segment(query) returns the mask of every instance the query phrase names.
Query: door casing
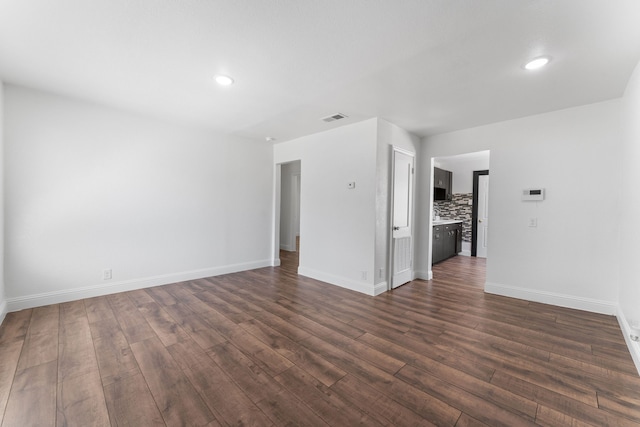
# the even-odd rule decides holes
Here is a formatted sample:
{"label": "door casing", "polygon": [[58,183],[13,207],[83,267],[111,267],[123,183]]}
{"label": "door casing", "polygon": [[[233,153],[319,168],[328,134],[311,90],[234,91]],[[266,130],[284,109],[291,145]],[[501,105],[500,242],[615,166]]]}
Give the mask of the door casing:
{"label": "door casing", "polygon": [[473,171],[473,184],[472,207],[472,233],[471,252],[471,256],[477,256],[478,230],[477,231],[478,208],[478,200],[479,180],[479,176],[484,175],[489,175],[489,170],[482,170],[478,171]]}
{"label": "door casing", "polygon": [[[413,260],[414,236],[414,212],[415,184],[415,153],[403,149],[392,145],[391,166],[390,216],[389,269],[388,289],[393,289],[414,279]],[[401,188],[397,186],[396,179],[406,175],[396,167],[401,156],[408,157],[409,164],[406,173],[408,188],[402,188],[403,193],[398,192]],[[406,206],[402,207],[399,203],[403,197],[407,197]],[[407,216],[400,219],[400,214]],[[396,268],[402,269],[396,272]]]}

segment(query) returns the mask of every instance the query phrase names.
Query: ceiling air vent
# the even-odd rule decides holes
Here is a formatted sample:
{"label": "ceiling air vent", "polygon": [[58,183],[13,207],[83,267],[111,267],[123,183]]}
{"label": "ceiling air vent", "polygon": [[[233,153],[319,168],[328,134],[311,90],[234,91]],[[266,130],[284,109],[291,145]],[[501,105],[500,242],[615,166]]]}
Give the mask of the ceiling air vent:
{"label": "ceiling air vent", "polygon": [[320,120],[323,120],[325,122],[330,122],[343,119],[349,116],[347,116],[341,113],[338,113],[325,117]]}

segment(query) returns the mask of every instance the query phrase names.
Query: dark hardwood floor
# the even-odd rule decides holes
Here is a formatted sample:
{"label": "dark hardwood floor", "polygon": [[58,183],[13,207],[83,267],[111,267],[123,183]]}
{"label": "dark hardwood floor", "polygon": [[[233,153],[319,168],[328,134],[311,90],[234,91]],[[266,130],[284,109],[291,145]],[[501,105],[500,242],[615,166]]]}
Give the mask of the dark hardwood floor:
{"label": "dark hardwood floor", "polygon": [[483,294],[485,263],[480,259],[459,256],[434,266],[434,281],[416,281],[377,297],[370,297],[295,275],[296,253],[283,253],[283,266],[238,273],[10,313],[0,328],[0,415],[3,426],[216,426],[220,425],[291,426],[413,426],[418,425],[467,426],[640,426],[640,381],[614,317]]}

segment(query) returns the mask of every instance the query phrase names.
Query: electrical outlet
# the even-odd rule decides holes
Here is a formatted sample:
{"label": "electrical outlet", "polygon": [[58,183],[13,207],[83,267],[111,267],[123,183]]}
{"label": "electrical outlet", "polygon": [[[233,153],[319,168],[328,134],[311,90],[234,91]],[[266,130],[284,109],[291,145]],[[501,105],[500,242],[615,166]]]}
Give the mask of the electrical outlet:
{"label": "electrical outlet", "polygon": [[110,269],[104,269],[103,272],[103,280],[111,280],[112,278],[112,270]]}
{"label": "electrical outlet", "polygon": [[531,227],[537,227],[537,218],[529,218],[528,226]]}
{"label": "electrical outlet", "polygon": [[367,271],[362,271],[361,274],[361,279],[363,280],[367,280]]}
{"label": "electrical outlet", "polygon": [[379,270],[379,279],[383,279],[384,277],[384,270],[385,269],[381,268]]}

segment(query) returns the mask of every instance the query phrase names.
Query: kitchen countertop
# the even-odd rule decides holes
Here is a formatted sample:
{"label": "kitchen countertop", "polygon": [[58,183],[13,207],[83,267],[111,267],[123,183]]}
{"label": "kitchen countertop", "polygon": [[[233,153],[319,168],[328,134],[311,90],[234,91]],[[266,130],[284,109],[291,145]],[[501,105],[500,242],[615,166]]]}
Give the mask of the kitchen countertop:
{"label": "kitchen countertop", "polygon": [[440,220],[434,220],[433,223],[434,226],[441,225],[452,224],[456,223],[460,223],[464,222],[462,220],[448,219],[442,219]]}

